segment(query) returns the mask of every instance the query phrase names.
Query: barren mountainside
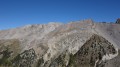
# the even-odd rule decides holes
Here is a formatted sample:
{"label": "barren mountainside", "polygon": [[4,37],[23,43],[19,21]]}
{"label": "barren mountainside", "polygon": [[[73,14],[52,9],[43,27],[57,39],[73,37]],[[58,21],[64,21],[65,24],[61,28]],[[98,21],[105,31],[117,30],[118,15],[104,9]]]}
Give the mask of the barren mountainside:
{"label": "barren mountainside", "polygon": [[120,67],[120,25],[117,21],[117,23],[97,23],[93,21],[90,19],[86,20],[78,21],[67,23],[68,24],[57,23],[51,22],[53,23],[43,24],[27,25],[22,27],[6,30],[1,30],[0,33],[0,67]]}

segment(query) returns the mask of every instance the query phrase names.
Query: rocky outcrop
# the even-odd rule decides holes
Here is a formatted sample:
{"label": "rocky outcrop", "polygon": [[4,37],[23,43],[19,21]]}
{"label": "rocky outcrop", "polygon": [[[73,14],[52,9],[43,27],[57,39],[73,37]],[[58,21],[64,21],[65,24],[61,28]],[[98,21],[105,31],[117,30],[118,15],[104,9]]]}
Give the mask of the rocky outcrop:
{"label": "rocky outcrop", "polygon": [[0,66],[7,67],[119,67],[119,62],[120,56],[119,58],[120,40],[120,26],[119,24],[109,23],[96,23],[90,19],[86,20],[79,21],[73,22],[71,22],[67,24],[56,23],[52,23],[40,25],[40,24],[33,25],[29,25],[22,27],[18,27],[20,28],[6,30],[0,31]]}
{"label": "rocky outcrop", "polygon": [[118,56],[113,59],[109,60],[105,63],[104,62],[104,67],[119,67],[120,65],[120,50],[117,52],[119,53]]}
{"label": "rocky outcrop", "polygon": [[104,38],[95,34],[96,35],[94,35],[87,41],[86,42],[78,51],[77,53],[73,55],[74,54],[69,53],[66,51],[59,56],[59,57],[52,61],[51,65],[49,66],[52,67],[104,67],[106,62],[107,62],[108,59],[109,61],[108,57],[104,57],[105,55],[109,55],[110,58],[111,56],[110,54],[114,55],[114,54],[118,53],[117,52],[112,44]]}
{"label": "rocky outcrop", "polygon": [[17,55],[12,61],[13,67],[31,67],[32,65],[35,61],[35,60],[37,57],[35,52],[34,49],[28,49],[30,50],[26,50],[22,53]]}
{"label": "rocky outcrop", "polygon": [[106,57],[104,58],[105,55],[109,55],[110,58],[111,57],[110,54],[114,54],[113,55],[117,53],[117,52],[112,44],[108,41],[102,37],[97,35],[94,35],[87,41],[86,42],[79,50],[74,56],[73,54],[68,67],[103,67],[103,63],[107,62],[105,61],[110,59],[107,59],[108,57]]}
{"label": "rocky outcrop", "polygon": [[116,22],[118,24],[120,24],[120,18],[118,18]]}

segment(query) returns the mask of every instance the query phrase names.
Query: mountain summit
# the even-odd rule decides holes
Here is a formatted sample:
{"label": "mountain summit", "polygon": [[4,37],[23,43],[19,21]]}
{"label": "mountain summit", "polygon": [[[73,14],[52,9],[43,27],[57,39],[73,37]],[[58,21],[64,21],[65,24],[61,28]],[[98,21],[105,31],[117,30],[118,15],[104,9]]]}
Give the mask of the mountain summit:
{"label": "mountain summit", "polygon": [[120,24],[110,23],[97,23],[93,21],[90,19],[86,20],[78,21],[71,22],[67,24],[57,23],[52,22],[52,23],[45,24],[41,24],[29,25],[13,29],[5,30],[0,31],[0,66],[3,67],[119,67],[120,65]]}

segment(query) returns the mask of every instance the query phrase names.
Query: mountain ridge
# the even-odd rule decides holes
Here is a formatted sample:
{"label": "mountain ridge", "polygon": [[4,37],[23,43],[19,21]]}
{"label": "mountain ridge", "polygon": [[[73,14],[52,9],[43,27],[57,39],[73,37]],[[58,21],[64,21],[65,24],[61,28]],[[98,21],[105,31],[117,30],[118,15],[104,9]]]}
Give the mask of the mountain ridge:
{"label": "mountain ridge", "polygon": [[[67,24],[57,23],[41,24],[29,25],[17,28],[6,30],[0,31],[0,46],[1,50],[0,51],[0,67],[1,65],[4,66],[19,67],[23,66],[21,67],[89,67],[87,66],[94,67],[108,67],[111,65],[112,66],[117,67],[116,65],[112,63],[110,64],[108,63],[113,62],[115,62],[119,64],[119,62],[113,61],[110,60],[116,58],[120,59],[119,58],[120,41],[119,43],[120,37],[120,26],[119,24],[111,23],[95,23],[93,20],[89,19],[87,20],[85,20],[73,22]],[[8,58],[3,56],[7,54],[8,54]],[[89,59],[85,59],[85,57],[87,58]],[[109,65],[108,65],[106,64],[107,62]],[[79,59],[79,60],[77,59],[78,57]],[[93,46],[95,47],[90,47]],[[87,55],[86,53],[87,51]],[[95,57],[94,55],[95,53]]]}

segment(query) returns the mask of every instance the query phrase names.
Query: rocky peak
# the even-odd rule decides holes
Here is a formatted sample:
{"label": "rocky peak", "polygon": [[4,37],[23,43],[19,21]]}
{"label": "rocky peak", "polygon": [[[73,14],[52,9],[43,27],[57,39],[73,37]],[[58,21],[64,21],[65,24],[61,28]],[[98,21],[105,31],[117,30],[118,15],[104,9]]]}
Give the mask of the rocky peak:
{"label": "rocky peak", "polygon": [[118,24],[120,24],[120,18],[118,18],[116,22]]}

